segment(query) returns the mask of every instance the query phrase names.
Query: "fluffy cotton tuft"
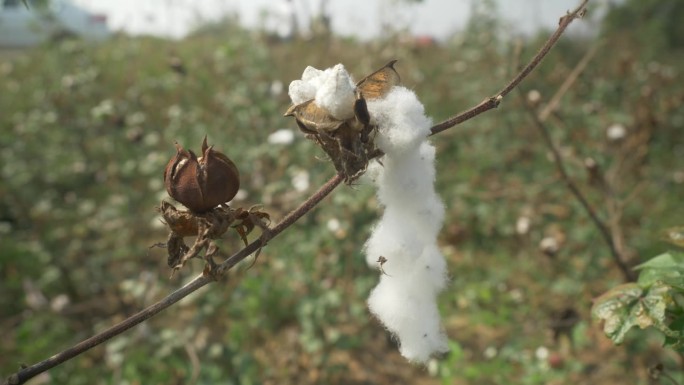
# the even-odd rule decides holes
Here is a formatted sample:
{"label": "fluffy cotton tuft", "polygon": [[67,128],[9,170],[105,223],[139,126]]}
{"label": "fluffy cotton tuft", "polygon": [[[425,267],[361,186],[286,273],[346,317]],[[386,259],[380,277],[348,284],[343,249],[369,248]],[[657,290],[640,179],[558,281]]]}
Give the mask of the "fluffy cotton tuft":
{"label": "fluffy cotton tuft", "polygon": [[331,68],[322,71],[309,66],[305,69],[301,80],[296,80],[290,83],[289,89],[288,93],[294,104],[300,104],[311,99],[315,99],[316,104],[325,109],[336,119],[343,120],[353,117],[353,105],[355,98],[355,85],[346,69],[341,63]]}
{"label": "fluffy cotton tuft", "polygon": [[435,148],[427,141],[432,121],[425,116],[423,107],[413,92],[403,87],[396,87],[384,98],[367,102],[372,121],[379,129],[374,143],[385,153],[381,164],[372,165],[368,174],[378,188],[378,199],[385,209],[382,217],[365,246],[367,264],[377,267],[379,259],[384,258],[380,282],[372,292],[368,301],[370,309],[387,328],[399,338],[401,354],[409,360],[425,363],[432,355],[448,352],[448,339],[441,326],[436,297],[447,284],[446,262],[437,245],[437,236],[444,218],[444,205],[434,189],[435,173]]}
{"label": "fluffy cotton tuft", "polygon": [[[437,243],[437,236],[444,218],[444,205],[434,189],[435,173],[435,148],[427,141],[432,121],[425,116],[424,108],[413,92],[403,87],[394,87],[385,97],[366,101],[372,122],[378,129],[374,142],[385,154],[381,163],[373,162],[368,168],[366,175],[378,187],[377,196],[385,210],[365,246],[366,260],[369,265],[377,267],[380,260],[384,260],[380,281],[371,293],[368,302],[370,311],[400,340],[400,353],[410,361],[425,363],[432,355],[448,352],[448,339],[442,328],[437,303],[437,296],[448,283],[446,263]],[[306,67],[301,80],[294,80],[289,87],[289,95],[295,105],[313,99],[319,106],[328,110],[333,117],[342,120],[352,118],[356,86],[343,66],[339,64],[332,68],[321,71],[312,67]]]}

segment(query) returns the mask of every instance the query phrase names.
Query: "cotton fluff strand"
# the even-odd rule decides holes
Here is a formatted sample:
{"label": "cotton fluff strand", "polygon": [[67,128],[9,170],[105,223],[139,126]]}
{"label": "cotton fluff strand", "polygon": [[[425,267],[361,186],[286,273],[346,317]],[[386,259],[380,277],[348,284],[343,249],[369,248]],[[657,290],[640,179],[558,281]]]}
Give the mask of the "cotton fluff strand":
{"label": "cotton fluff strand", "polygon": [[368,175],[377,187],[377,196],[384,209],[383,215],[365,246],[367,264],[378,267],[378,261],[384,259],[380,281],[373,290],[368,301],[370,310],[399,340],[401,354],[410,361],[424,363],[433,355],[448,352],[448,339],[442,328],[437,303],[437,296],[447,283],[446,263],[437,245],[437,236],[444,218],[444,206],[434,189],[435,173],[435,149],[427,140],[432,122],[424,114],[424,108],[413,92],[403,87],[395,87],[384,99],[368,101],[368,109],[373,122],[379,128],[375,143],[385,154],[381,164],[374,163],[369,170]]}

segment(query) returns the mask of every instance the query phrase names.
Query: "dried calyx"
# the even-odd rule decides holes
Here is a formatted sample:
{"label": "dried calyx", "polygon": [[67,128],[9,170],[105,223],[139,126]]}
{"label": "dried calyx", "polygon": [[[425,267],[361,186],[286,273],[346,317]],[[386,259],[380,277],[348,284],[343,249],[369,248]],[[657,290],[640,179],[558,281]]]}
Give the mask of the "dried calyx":
{"label": "dried calyx", "polygon": [[239,188],[239,171],[235,165],[227,156],[207,145],[207,138],[205,137],[202,144],[202,156],[198,158],[193,151],[183,149],[183,147],[176,143],[177,153],[167,164],[164,174],[164,179],[166,190],[171,197],[185,206],[193,212],[198,213],[206,212],[221,204],[233,199]]}

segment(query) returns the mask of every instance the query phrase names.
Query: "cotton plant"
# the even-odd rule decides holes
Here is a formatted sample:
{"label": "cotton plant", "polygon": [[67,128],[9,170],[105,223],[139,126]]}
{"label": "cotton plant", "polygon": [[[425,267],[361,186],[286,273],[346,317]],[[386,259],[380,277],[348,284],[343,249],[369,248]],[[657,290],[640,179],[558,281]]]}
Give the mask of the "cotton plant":
{"label": "cotton plant", "polygon": [[[327,130],[331,122],[349,122],[348,127],[359,127],[358,122],[364,120],[358,110],[359,98],[370,96],[362,101],[371,120],[366,124],[373,128],[371,143],[384,153],[381,160],[369,162],[363,181],[369,181],[376,186],[378,199],[384,210],[381,219],[374,227],[364,249],[368,266],[381,268],[379,283],[372,291],[368,300],[369,309],[399,341],[401,354],[410,361],[424,363],[433,356],[448,352],[448,339],[441,325],[436,296],[448,285],[446,262],[437,244],[437,236],[444,219],[444,205],[434,189],[435,173],[435,148],[427,140],[432,122],[425,114],[423,106],[412,91],[399,85],[390,81],[396,73],[392,63],[356,84],[341,63],[323,71],[308,66],[299,80],[292,81],[289,88],[289,94],[295,106],[313,101],[316,107],[305,116],[315,121],[305,128],[298,117],[299,127],[310,135],[335,135],[335,130]],[[343,172],[343,167],[338,167],[338,171]],[[335,151],[325,151],[334,155]]]}

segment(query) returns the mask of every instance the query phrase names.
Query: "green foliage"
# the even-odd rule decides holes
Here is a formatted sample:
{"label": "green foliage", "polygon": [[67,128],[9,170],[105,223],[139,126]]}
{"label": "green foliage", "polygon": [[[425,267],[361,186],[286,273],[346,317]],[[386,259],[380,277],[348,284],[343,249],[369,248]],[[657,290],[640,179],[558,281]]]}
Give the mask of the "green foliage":
{"label": "green foliage", "polygon": [[[0,63],[0,291],[0,323],[4,339],[0,347],[0,371],[4,377],[23,363],[35,363],[117,322],[164,296],[202,271],[196,260],[170,280],[164,250],[147,248],[167,238],[154,208],[166,195],[162,183],[163,167],[175,151],[174,140],[197,151],[204,135],[239,166],[245,198],[231,204],[246,207],[259,203],[277,221],[334,173],[321,152],[281,115],[288,108],[287,86],[308,64],[322,69],[341,62],[357,77],[396,57],[404,84],[415,91],[436,122],[476,104],[502,87],[516,72],[517,46],[491,33],[501,27],[490,17],[486,29],[472,23],[469,30],[431,48],[390,40],[362,43],[331,37],[282,44],[229,24],[210,27],[180,42],[120,36],[99,46],[69,40],[18,54]],[[50,371],[48,382],[78,384],[141,383],[464,383],[646,383],[644,356],[671,366],[677,361],[667,350],[653,348],[648,334],[627,338],[619,349],[602,342],[588,312],[591,299],[622,281],[596,230],[562,184],[519,99],[512,93],[497,110],[432,138],[438,150],[438,190],[448,209],[441,241],[453,279],[440,304],[453,354],[424,368],[410,367],[398,354],[395,344],[367,312],[365,301],[379,274],[363,262],[361,251],[379,210],[367,183],[340,188],[318,208],[268,244],[254,266],[238,265],[225,282],[210,286],[114,340]],[[663,230],[681,224],[680,204],[684,182],[680,150],[684,144],[680,59],[665,51],[642,56],[646,48],[633,41],[614,54],[619,35],[606,41],[612,50],[601,50],[565,95],[548,122],[570,171],[600,215],[621,230],[633,265],[641,262],[640,256],[661,254]],[[644,266],[641,275],[656,273],[669,280],[639,286],[640,293],[613,299],[615,318],[643,308],[639,322],[681,330],[671,301],[677,301],[676,277]],[[544,106],[593,42],[564,38],[537,71],[522,84],[522,91],[537,90]],[[592,182],[583,163],[590,156],[604,172],[610,189]],[[266,138],[281,127],[296,130],[294,143],[270,144]],[[627,136],[619,141],[607,140],[606,129],[615,123],[624,126]],[[238,236],[227,236],[219,245],[227,255],[241,246]],[[524,42],[520,62],[533,55],[541,42]],[[550,237],[559,245],[555,254],[541,251],[539,244]],[[308,189],[295,190],[293,180],[309,179]]]}
{"label": "green foliage", "polygon": [[684,309],[683,305],[684,285],[684,253],[670,252],[658,256],[636,267],[640,271],[638,282],[620,285],[613,288],[595,300],[592,310],[593,315],[604,322],[604,333],[617,344],[622,343],[627,332],[635,326],[644,329],[651,327],[657,329],[666,336],[664,345],[676,350],[684,351]]}
{"label": "green foliage", "polygon": [[629,0],[621,4],[612,6],[607,15],[603,26],[604,34],[613,35],[621,35],[629,40],[636,41],[644,47],[644,53],[651,56],[667,50],[681,51],[684,46],[684,25],[680,22],[684,16],[684,3],[678,0]]}

